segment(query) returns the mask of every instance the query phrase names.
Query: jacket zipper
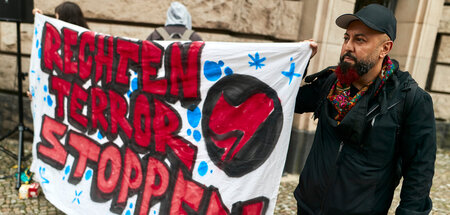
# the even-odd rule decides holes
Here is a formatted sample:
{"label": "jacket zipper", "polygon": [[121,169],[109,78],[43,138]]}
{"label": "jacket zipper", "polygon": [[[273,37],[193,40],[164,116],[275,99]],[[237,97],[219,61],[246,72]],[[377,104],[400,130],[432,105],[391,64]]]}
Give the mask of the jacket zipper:
{"label": "jacket zipper", "polygon": [[339,147],[336,158],[335,163],[336,168],[336,172],[334,176],[335,177],[330,178],[330,179],[327,184],[327,186],[324,197],[323,198],[321,204],[321,208],[319,212],[319,214],[324,214],[324,207],[325,201],[327,198],[329,189],[331,185],[332,184],[330,183],[336,179],[337,171],[338,164],[340,157],[344,144],[343,140],[342,142],[341,140]]}

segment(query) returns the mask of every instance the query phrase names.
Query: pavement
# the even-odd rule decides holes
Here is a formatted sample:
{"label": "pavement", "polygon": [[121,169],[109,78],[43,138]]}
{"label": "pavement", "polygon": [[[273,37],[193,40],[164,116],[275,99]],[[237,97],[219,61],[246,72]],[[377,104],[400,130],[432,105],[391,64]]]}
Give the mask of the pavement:
{"label": "pavement", "polygon": [[[45,195],[41,193],[38,198],[25,199],[23,200],[18,198],[18,192],[15,188],[16,181],[14,175],[18,169],[13,168],[18,162],[0,151],[0,215],[31,214],[53,215],[54,214],[64,214],[45,199]],[[450,149],[444,150],[440,149],[437,154],[435,174],[430,196],[433,201],[432,215],[446,215],[450,214]],[[279,215],[295,215],[297,211],[296,202],[292,193],[298,182],[298,175],[287,174],[282,177],[278,197],[274,214]],[[7,139],[0,142],[0,145],[14,152],[17,152],[17,139]],[[389,214],[394,214],[396,208],[399,202],[399,191],[401,186],[399,186],[395,193],[393,202]],[[31,153],[32,145],[30,141],[25,141],[25,155]],[[24,166],[29,167],[31,163],[31,159],[24,162]]]}

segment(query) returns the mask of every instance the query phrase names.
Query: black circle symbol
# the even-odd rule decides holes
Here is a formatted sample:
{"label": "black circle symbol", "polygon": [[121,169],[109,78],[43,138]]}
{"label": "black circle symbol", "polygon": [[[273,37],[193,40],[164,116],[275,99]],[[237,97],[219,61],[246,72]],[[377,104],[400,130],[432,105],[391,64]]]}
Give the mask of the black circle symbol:
{"label": "black circle symbol", "polygon": [[203,106],[202,129],[205,142],[208,154],[212,161],[230,177],[240,177],[254,170],[263,164],[271,154],[277,142],[280,135],[283,123],[283,113],[281,104],[276,91],[266,84],[253,76],[234,74],[223,77],[209,89]]}

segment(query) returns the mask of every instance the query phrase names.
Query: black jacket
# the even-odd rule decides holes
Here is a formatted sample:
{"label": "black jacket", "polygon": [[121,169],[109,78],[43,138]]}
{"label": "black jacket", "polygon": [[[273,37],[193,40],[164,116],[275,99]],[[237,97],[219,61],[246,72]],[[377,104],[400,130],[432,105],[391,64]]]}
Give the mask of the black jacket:
{"label": "black jacket", "polygon": [[[336,79],[335,75],[328,68],[314,77],[307,77],[306,81],[314,79],[311,83],[301,87],[296,100],[296,113],[315,112],[315,116],[319,119],[313,144],[300,178],[299,184],[294,193],[297,200],[299,214],[387,214],[392,201],[394,191],[402,176],[404,180],[401,192],[401,201],[396,214],[429,214],[432,204],[429,194],[434,173],[434,165],[436,153],[435,121],[432,100],[429,94],[417,87],[414,93],[410,90],[414,81],[408,73],[397,70],[391,76],[378,94],[373,96],[381,81],[378,77],[366,93],[346,115],[339,126],[330,114],[334,112],[332,104],[325,98]],[[408,93],[413,93],[411,103],[405,102],[405,98]],[[394,61],[397,69],[399,63]]]}

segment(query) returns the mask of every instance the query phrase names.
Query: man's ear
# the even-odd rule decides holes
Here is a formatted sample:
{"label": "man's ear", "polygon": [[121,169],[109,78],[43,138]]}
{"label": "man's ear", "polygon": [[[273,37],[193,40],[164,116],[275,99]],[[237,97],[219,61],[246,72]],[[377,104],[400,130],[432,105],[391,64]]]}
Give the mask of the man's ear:
{"label": "man's ear", "polygon": [[385,56],[388,55],[388,54],[391,50],[393,46],[393,41],[389,40],[388,40],[384,42],[383,43],[381,46],[380,58],[383,59],[384,59]]}

